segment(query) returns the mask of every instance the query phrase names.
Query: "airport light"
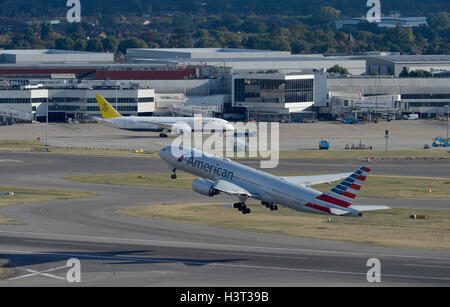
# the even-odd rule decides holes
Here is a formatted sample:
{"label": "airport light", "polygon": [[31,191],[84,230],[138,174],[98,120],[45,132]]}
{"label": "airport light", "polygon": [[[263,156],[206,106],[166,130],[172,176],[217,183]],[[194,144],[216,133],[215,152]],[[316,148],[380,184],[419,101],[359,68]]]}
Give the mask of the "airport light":
{"label": "airport light", "polygon": [[116,80],[115,93],[115,109],[118,110],[118,83]]}
{"label": "airport light", "polygon": [[48,106],[49,102],[49,98],[47,94],[46,107],[46,137],[45,146],[48,146],[48,126],[49,118],[48,120],[49,112],[49,108]]}
{"label": "airport light", "polygon": [[250,122],[250,107],[255,107],[252,105],[247,105],[247,113],[248,117],[247,115],[248,119],[248,122]]}
{"label": "airport light", "polygon": [[447,106],[447,110],[448,108],[447,113],[447,141],[449,141],[450,140],[449,137],[449,131],[450,115],[450,104],[448,105]]}

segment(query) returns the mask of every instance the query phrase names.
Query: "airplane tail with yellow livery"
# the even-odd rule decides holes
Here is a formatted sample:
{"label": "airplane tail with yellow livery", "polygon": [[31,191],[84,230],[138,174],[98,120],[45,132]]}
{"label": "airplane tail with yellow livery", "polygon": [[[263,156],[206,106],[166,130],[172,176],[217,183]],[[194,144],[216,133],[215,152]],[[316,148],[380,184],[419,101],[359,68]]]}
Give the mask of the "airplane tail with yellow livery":
{"label": "airplane tail with yellow livery", "polygon": [[110,104],[103,96],[99,95],[95,95],[97,101],[102,114],[103,119],[118,118],[122,117]]}

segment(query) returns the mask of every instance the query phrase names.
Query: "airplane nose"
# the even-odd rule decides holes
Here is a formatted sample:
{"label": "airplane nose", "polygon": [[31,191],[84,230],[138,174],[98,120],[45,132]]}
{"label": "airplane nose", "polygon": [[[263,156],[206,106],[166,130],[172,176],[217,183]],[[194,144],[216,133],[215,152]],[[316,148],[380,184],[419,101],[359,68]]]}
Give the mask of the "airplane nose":
{"label": "airplane nose", "polygon": [[165,147],[160,150],[159,151],[158,153],[160,157],[164,159],[167,155],[169,151],[168,148],[170,147],[166,146],[168,147]]}

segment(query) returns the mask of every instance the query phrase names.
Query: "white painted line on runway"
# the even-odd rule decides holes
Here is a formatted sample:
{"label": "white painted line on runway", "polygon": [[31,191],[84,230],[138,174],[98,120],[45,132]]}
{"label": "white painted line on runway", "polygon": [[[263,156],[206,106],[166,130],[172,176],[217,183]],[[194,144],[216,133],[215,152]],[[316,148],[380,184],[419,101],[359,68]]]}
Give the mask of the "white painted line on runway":
{"label": "white painted line on runway", "polygon": [[[189,260],[185,261],[165,259],[153,259],[134,257],[108,256],[100,256],[85,254],[60,253],[44,252],[15,251],[15,253],[31,254],[35,255],[72,257],[109,260],[142,262],[147,263],[178,263],[194,265],[204,265],[221,267],[240,268],[248,269],[267,270],[292,271],[329,274],[352,275],[357,275],[366,276],[367,272],[353,272],[345,271],[325,270],[301,268],[276,267],[270,266],[262,266],[238,264],[214,263],[214,260],[196,261],[191,261]],[[387,274],[383,274],[383,277],[387,277],[407,279],[420,279],[429,280],[450,281],[450,278],[438,277],[403,275]],[[0,250],[0,252],[5,252],[7,251]]]}
{"label": "white painted line on runway", "polygon": [[51,241],[51,242],[43,240],[25,240],[25,242],[36,243],[49,243],[57,245],[64,245],[85,246],[104,247],[114,247],[113,245],[109,245],[100,243],[99,244],[89,243],[85,243],[79,242],[75,243],[63,242],[59,242]]}
{"label": "white painted line on runway", "polygon": [[69,238],[98,240],[121,241],[128,243],[137,242],[135,243],[167,244],[180,246],[181,245],[207,247],[213,247],[232,248],[277,251],[302,252],[313,253],[335,254],[338,255],[347,255],[371,257],[391,257],[400,258],[423,259],[429,259],[450,261],[450,258],[426,256],[416,256],[408,255],[388,254],[359,252],[339,251],[323,250],[303,249],[272,247],[253,246],[247,245],[248,246],[226,244],[191,242],[169,241],[138,239],[125,238],[107,237],[92,236],[76,235],[60,234],[42,233],[24,232],[4,231],[0,231],[3,234],[26,235],[31,235],[45,237],[60,237]]}
{"label": "white painted line on runway", "polygon": [[235,253],[217,252],[207,252],[210,254],[226,255],[243,256],[251,256],[262,257],[277,258],[296,259],[303,260],[308,258],[305,257],[296,257],[272,255],[255,254],[243,253]]}
{"label": "white painted line on runway", "polygon": [[437,268],[450,269],[450,266],[443,266],[429,265],[413,264],[405,264],[405,266],[422,267]]}
{"label": "white painted line on runway", "polygon": [[24,161],[9,159],[0,159],[0,163],[3,163],[1,162],[6,163],[10,162],[13,163],[21,163]]}

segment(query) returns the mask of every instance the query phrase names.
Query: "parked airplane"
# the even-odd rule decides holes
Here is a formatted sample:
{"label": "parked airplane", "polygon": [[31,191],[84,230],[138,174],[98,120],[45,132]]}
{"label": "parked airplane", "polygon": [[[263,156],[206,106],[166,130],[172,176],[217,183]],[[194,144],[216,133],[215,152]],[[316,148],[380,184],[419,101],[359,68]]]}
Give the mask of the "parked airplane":
{"label": "parked airplane", "polygon": [[150,131],[161,132],[159,137],[168,137],[167,133],[169,132],[180,135],[186,133],[191,133],[194,128],[194,124],[201,124],[202,130],[206,129],[208,132],[223,131],[234,131],[235,127],[230,123],[222,119],[206,117],[157,117],[153,116],[149,117],[127,116],[125,117],[112,107],[108,101],[101,95],[95,95],[102,114],[103,119],[95,118],[98,122],[121,129],[139,131]]}
{"label": "parked airplane", "polygon": [[[285,206],[298,211],[341,216],[361,217],[364,211],[391,209],[385,206],[353,206],[352,203],[370,171],[368,167],[362,167],[353,173],[346,173],[327,175],[278,177],[229,160],[231,159],[222,158],[190,148],[167,146],[159,151],[160,157],[172,167],[172,179],[176,179],[176,173],[177,169],[202,177],[195,179],[192,186],[193,190],[203,195],[212,197],[219,194],[224,193],[238,197],[240,201],[232,206],[244,214],[252,212],[245,204],[248,198],[253,198],[258,200],[269,209],[273,211],[278,209],[277,204]],[[313,185],[335,181],[345,178],[340,184],[325,193],[320,192],[309,187]]]}

